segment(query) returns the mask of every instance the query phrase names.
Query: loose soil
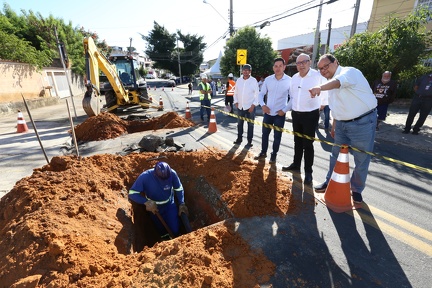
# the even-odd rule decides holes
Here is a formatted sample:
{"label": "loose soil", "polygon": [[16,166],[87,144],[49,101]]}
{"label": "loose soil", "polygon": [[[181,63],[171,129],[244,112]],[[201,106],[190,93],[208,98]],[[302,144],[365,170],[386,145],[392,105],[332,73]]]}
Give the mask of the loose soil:
{"label": "loose soil", "polygon": [[84,122],[75,127],[75,135],[78,142],[97,141],[112,139],[125,134],[152,130],[165,129],[169,129],[183,127],[191,127],[195,125],[195,123],[191,121],[181,117],[176,112],[168,112],[159,117],[142,122],[137,120],[131,121],[124,120],[113,114],[109,113],[102,113],[96,116],[87,118]]}
{"label": "loose soil", "polygon": [[[108,154],[86,157],[64,156],[54,157],[48,165],[35,169],[32,175],[18,181],[13,189],[0,200],[0,287],[257,287],[269,281],[275,270],[275,266],[261,251],[253,250],[235,230],[235,218],[240,218],[269,215],[282,216],[292,209],[291,196],[291,180],[277,172],[275,167],[251,160],[251,156],[238,157],[225,151],[213,149],[193,152],[161,153],[135,153],[124,156]],[[157,161],[150,159],[162,156],[178,172],[184,186],[186,203],[189,208],[192,232],[167,241],[159,242],[136,253],[133,247],[134,236],[132,209],[127,197],[128,190],[141,172],[154,166]],[[100,116],[92,117],[88,121],[99,121],[101,117],[113,122],[106,127],[129,127],[120,119],[111,113]],[[84,135],[96,135],[94,126],[87,126],[84,122],[75,129]],[[221,202],[208,203],[203,195],[214,190]],[[122,129],[108,129],[104,139],[117,137]],[[185,120],[174,113],[173,117],[176,123],[181,123]],[[163,125],[154,120],[153,130]],[[233,218],[219,212],[229,210]]]}

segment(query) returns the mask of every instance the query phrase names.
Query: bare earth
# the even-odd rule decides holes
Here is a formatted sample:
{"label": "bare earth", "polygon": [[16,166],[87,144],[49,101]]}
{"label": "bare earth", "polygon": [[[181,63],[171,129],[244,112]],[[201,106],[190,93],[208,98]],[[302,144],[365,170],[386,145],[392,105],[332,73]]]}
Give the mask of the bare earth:
{"label": "bare earth", "polygon": [[[21,179],[12,190],[0,200],[0,287],[257,287],[268,282],[276,267],[261,252],[252,250],[236,231],[235,218],[271,215],[284,215],[294,208],[291,202],[291,179],[277,174],[275,167],[253,161],[249,155],[242,161],[225,151],[204,151],[168,153],[135,153],[124,156],[108,154],[77,158],[73,156],[54,157],[49,164],[35,170],[31,176]],[[154,165],[157,161],[148,159],[166,155],[166,161],[178,172],[183,184],[193,232],[171,240],[160,242],[139,252],[135,252],[133,246],[132,209],[127,196],[128,190],[140,173]],[[114,138],[126,133],[176,127],[189,127],[195,124],[171,112],[145,123],[135,121],[127,122],[111,114],[102,114],[88,119],[75,128],[78,141],[90,141]],[[202,190],[213,190],[218,194],[221,202],[207,203]],[[261,197],[264,190],[268,197]],[[98,121],[97,126],[90,121]]]}

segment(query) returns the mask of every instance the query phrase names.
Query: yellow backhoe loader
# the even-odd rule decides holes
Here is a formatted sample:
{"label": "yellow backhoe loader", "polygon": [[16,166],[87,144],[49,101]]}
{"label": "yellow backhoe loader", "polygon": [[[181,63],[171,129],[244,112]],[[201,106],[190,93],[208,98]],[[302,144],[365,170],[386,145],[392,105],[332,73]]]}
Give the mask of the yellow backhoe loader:
{"label": "yellow backhoe loader", "polygon": [[[129,52],[126,54],[112,55],[108,58],[99,52],[92,38],[88,37],[83,40],[86,60],[87,89],[83,99],[83,108],[88,116],[94,116],[99,114],[104,107],[109,112],[114,112],[118,108],[126,108],[139,105],[144,109],[149,108],[152,102],[148,98],[147,86],[144,78],[140,77],[138,70],[138,63]],[[102,107],[100,99],[100,70],[105,75],[109,82],[104,86],[106,105]]]}

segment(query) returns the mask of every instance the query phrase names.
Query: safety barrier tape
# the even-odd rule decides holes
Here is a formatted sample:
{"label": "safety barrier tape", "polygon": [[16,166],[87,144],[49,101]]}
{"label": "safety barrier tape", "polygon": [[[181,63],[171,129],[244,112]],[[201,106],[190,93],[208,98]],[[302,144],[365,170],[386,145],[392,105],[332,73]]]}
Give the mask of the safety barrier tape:
{"label": "safety barrier tape", "polygon": [[[327,144],[333,146],[341,147],[347,145],[339,144],[335,144],[335,143],[323,140],[296,132],[283,128],[265,123],[256,120],[252,120],[248,118],[236,115],[237,114],[227,112],[223,110],[212,107],[207,107],[209,106],[202,105],[202,107],[209,108],[214,108],[214,110],[235,118],[246,121],[251,123],[281,132],[290,134],[307,139]],[[368,151],[363,150],[349,145],[348,147],[354,151],[355,151],[367,154],[373,157],[386,160],[390,162],[396,163],[416,170],[432,174],[432,169],[427,168],[410,163],[389,157],[381,155]]]}

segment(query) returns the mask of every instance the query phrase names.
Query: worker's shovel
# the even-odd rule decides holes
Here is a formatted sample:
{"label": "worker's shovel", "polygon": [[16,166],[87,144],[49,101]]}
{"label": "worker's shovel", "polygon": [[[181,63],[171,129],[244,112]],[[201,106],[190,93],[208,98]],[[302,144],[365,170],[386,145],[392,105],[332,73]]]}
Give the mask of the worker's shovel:
{"label": "worker's shovel", "polygon": [[155,213],[158,218],[163,225],[167,231],[169,235],[171,238],[172,239],[176,238],[175,237],[173,233],[162,217],[158,211],[155,212]]}

